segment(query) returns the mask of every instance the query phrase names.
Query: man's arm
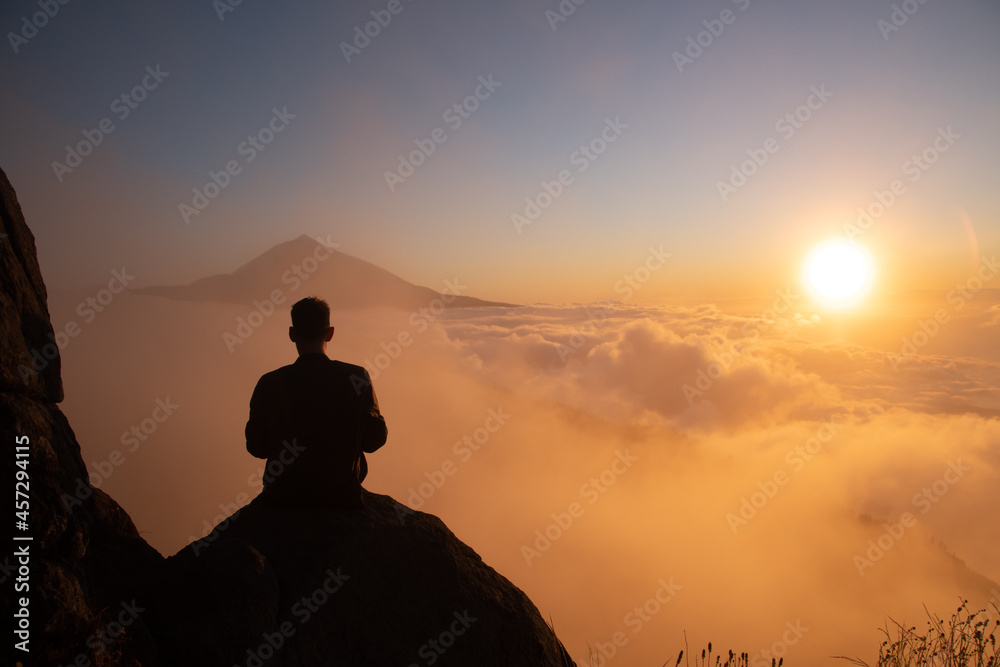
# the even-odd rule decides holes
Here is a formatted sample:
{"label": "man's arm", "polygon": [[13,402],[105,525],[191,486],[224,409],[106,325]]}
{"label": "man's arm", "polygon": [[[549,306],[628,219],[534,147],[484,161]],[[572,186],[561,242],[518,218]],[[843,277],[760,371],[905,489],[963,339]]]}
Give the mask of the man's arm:
{"label": "man's arm", "polygon": [[249,416],[245,429],[246,443],[246,449],[254,457],[266,459],[278,453],[275,446],[276,442],[274,437],[272,424],[274,411],[273,397],[272,392],[268,390],[264,375],[258,382],[251,397]]}
{"label": "man's arm", "polygon": [[363,405],[367,408],[362,431],[362,452],[373,453],[386,443],[387,435],[387,429],[384,418],[380,412],[379,407],[368,372],[363,369],[365,384],[364,382],[365,391],[363,397],[364,401]]}

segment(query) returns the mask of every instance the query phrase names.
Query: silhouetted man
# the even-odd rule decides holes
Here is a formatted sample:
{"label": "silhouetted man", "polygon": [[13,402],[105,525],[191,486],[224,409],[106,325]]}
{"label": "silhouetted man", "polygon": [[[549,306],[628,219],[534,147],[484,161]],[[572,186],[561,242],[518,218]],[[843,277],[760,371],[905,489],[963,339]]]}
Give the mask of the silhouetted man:
{"label": "silhouetted man", "polygon": [[266,458],[263,495],[281,504],[352,508],[364,507],[360,484],[368,472],[364,452],[374,452],[386,442],[387,432],[367,371],[363,367],[329,359],[326,355],[326,346],[334,334],[328,305],[321,299],[308,297],[292,305],[289,337],[295,344],[300,357],[293,363],[263,375],[257,383],[250,402],[250,413],[245,432],[247,452],[258,458]]}

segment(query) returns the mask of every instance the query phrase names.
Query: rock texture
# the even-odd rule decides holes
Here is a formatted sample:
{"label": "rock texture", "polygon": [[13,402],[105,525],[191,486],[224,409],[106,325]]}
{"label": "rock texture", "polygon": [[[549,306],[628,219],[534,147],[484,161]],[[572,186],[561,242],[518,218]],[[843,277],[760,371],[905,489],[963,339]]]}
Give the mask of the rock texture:
{"label": "rock texture", "polygon": [[364,511],[311,510],[296,512],[268,507],[261,496],[208,536],[167,560],[170,572],[150,601],[149,623],[174,665],[267,665],[271,667],[299,665],[405,666],[412,665],[573,665],[571,659],[526,595],[488,566],[436,517],[407,509],[387,496],[366,493]]}
{"label": "rock texture", "polygon": [[[54,335],[49,319],[46,290],[39,268],[33,236],[25,223],[16,195],[5,174],[0,170],[0,214],[3,226],[0,239],[0,366],[0,392],[11,393],[45,403],[58,403],[63,397],[58,349],[45,348],[53,343]],[[33,354],[40,359],[36,368],[33,364]]]}
{"label": "rock texture", "polygon": [[[130,649],[122,653],[123,633],[107,642],[96,638],[112,619],[113,607],[119,605],[139,580],[162,565],[163,558],[139,536],[130,518],[109,496],[92,487],[74,433],[56,404],[63,399],[59,352],[47,310],[46,291],[39,268],[34,241],[6,175],[0,170],[0,216],[3,220],[0,241],[0,435],[2,439],[4,480],[15,479],[15,437],[30,438],[29,530],[16,532],[33,536],[27,544],[30,557],[30,654],[16,650],[8,637],[0,654],[0,663],[14,665],[108,664],[107,659],[116,654],[116,665],[156,665],[154,647],[140,622],[132,624]],[[15,611],[15,585],[21,575],[13,549],[5,546],[0,567],[0,613],[9,620]]]}
{"label": "rock texture", "polygon": [[[0,664],[152,667],[185,666],[224,667],[470,665],[574,665],[562,645],[526,595],[489,567],[435,517],[407,509],[385,496],[366,494],[366,510],[349,512],[279,509],[258,498],[207,536],[166,560],[140,537],[127,513],[107,495],[91,486],[76,436],[56,404],[63,399],[58,345],[50,321],[33,238],[6,175],[0,170],[0,397],[0,434],[3,444],[3,476],[14,479],[14,438],[30,438],[30,531],[30,583],[31,653],[22,653],[6,642],[0,652]],[[10,619],[16,607],[17,560],[7,548],[0,564],[0,613]]]}

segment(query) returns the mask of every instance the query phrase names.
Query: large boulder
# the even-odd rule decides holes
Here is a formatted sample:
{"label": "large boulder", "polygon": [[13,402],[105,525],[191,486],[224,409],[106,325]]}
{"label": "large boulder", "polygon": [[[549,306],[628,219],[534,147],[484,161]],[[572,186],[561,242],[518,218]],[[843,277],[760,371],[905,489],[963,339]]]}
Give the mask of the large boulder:
{"label": "large boulder", "polygon": [[397,666],[422,665],[574,665],[568,654],[527,596],[488,565],[434,516],[410,510],[387,496],[365,493],[365,510],[292,510],[269,506],[264,495],[168,560],[169,574],[147,605],[149,624],[173,664],[199,666],[289,667],[303,665]]}

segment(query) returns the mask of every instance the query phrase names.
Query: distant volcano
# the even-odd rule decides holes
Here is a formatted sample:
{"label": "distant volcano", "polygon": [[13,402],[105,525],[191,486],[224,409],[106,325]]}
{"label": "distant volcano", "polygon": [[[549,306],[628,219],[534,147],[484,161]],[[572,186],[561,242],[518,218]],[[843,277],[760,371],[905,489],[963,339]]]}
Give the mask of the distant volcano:
{"label": "distant volcano", "polygon": [[248,262],[230,274],[218,274],[199,279],[189,285],[157,286],[135,289],[134,293],[159,296],[181,301],[231,303],[249,305],[255,300],[268,299],[275,290],[283,292],[301,290],[302,295],[317,295],[326,300],[333,309],[351,309],[373,307],[394,307],[408,310],[427,306],[437,299],[450,308],[487,307],[516,307],[515,304],[486,301],[463,294],[464,285],[447,283],[442,292],[408,282],[386,270],[365,261],[343,253],[306,234],[295,239],[279,244]]}

